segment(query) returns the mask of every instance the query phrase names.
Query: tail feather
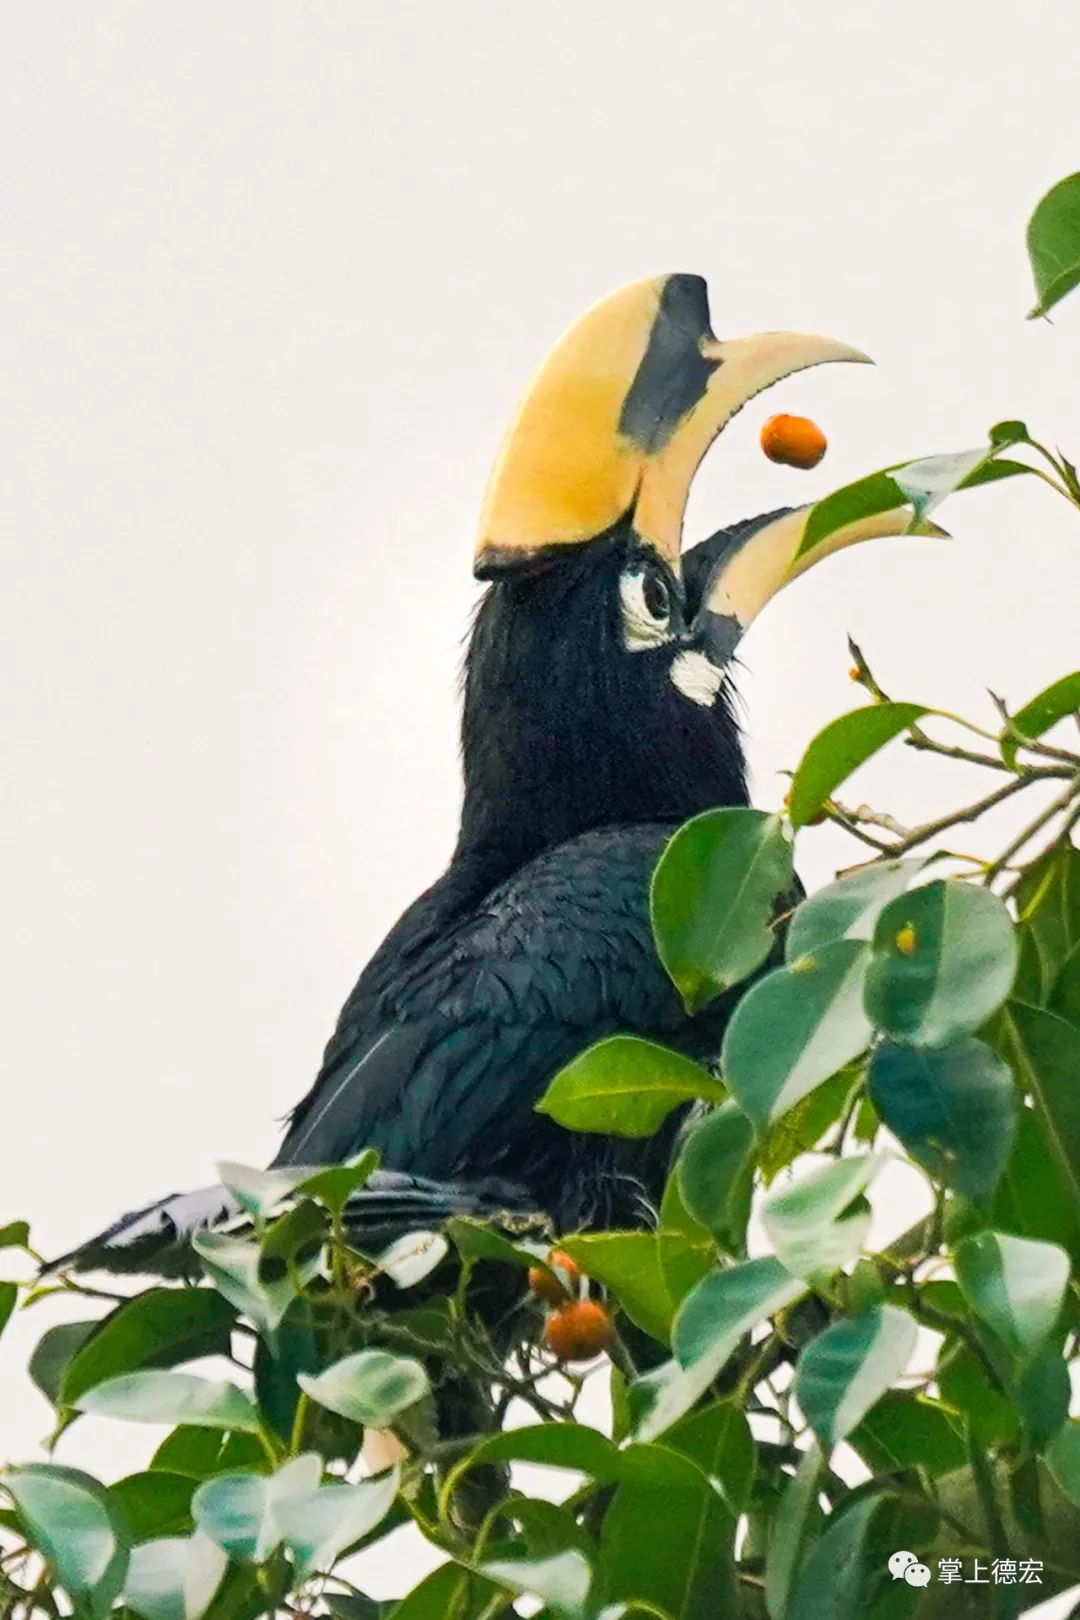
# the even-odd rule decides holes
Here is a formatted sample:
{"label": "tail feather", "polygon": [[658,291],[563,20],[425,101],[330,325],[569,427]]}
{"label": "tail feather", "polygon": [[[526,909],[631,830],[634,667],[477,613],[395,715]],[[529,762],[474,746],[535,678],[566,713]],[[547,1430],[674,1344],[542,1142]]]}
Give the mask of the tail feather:
{"label": "tail feather", "polygon": [[[121,1218],[104,1231],[46,1266],[46,1273],[67,1270],[180,1277],[198,1274],[199,1262],[191,1243],[196,1231],[233,1226],[246,1220],[242,1207],[226,1188],[219,1185],[183,1194],[174,1194]],[[453,1217],[466,1215],[516,1226],[544,1222],[535,1202],[519,1186],[490,1177],[472,1182],[443,1182],[392,1171],[377,1171],[345,1208],[345,1225],[351,1241],[364,1251],[375,1253],[409,1231],[440,1224]]]}

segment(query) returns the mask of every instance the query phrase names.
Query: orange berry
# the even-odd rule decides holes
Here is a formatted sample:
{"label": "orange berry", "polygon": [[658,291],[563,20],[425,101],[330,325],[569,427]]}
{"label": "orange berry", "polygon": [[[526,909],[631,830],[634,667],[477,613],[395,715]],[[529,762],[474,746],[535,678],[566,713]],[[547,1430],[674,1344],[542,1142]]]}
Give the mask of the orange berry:
{"label": "orange berry", "polygon": [[806,418],[783,414],[768,418],[761,430],[761,446],[766,456],[774,462],[803,469],[810,469],[817,465],[825,454],[828,442],[817,424]]}
{"label": "orange berry", "polygon": [[863,678],[860,669],[856,666],[850,666],[848,673],[849,679],[854,682],[858,682]]}
{"label": "orange berry", "polygon": [[581,1275],[580,1267],[569,1255],[560,1250],[552,1250],[547,1257],[548,1266],[554,1269],[555,1274],[539,1266],[531,1267],[528,1273],[529,1288],[535,1296],[552,1306],[561,1306],[574,1297]]}
{"label": "orange berry", "polygon": [[545,1340],[550,1350],[562,1361],[580,1361],[592,1359],[608,1347],[612,1340],[614,1330],[604,1305],[592,1300],[579,1300],[562,1306],[550,1314],[545,1325]]}
{"label": "orange berry", "polygon": [[895,946],[902,954],[909,955],[913,954],[917,947],[918,941],[916,930],[911,923],[904,925],[897,933],[895,937]]}

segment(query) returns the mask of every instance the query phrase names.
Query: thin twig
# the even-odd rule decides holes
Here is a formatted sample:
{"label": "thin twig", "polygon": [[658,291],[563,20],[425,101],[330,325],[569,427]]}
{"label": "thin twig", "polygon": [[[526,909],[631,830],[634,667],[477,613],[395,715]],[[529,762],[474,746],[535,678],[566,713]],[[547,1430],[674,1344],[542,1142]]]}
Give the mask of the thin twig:
{"label": "thin twig", "polygon": [[906,838],[911,830],[899,822],[887,812],[880,812],[865,804],[853,809],[834,801],[830,801],[836,810],[848,820],[861,826],[873,826],[878,827],[898,838]]}
{"label": "thin twig", "polygon": [[973,821],[1030,785],[1032,779],[1026,774],[1011,780],[973,804],[915,828],[904,838],[891,848],[890,853],[896,857],[903,854],[952,827]]}
{"label": "thin twig", "polygon": [[943,744],[930,737],[920,728],[913,728],[912,733],[904,739],[905,745],[915,750],[929,752],[939,756],[958,760],[999,771],[1011,771],[1003,760],[987,754],[953,745]]}
{"label": "thin twig", "polygon": [[888,855],[891,851],[890,845],[868,834],[833,801],[828,801],[823,808],[826,817],[854,837],[880,854]]}
{"label": "thin twig", "polygon": [[1069,808],[1080,789],[1080,776],[1074,775],[1065,790],[1059,795],[1024,829],[1014,838],[998,858],[987,867],[984,880],[988,885],[1008,867],[1013,857],[1044,827],[1058,814]]}

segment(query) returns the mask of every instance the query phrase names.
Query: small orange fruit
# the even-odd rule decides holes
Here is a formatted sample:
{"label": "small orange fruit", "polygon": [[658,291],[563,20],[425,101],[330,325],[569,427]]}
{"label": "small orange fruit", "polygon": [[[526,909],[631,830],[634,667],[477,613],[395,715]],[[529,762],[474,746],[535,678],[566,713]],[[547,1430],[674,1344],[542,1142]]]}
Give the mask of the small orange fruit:
{"label": "small orange fruit", "polygon": [[562,1361],[580,1361],[592,1359],[608,1347],[614,1337],[612,1324],[604,1305],[592,1300],[578,1300],[554,1310],[548,1318],[545,1327],[545,1340],[549,1349]]}
{"label": "small orange fruit", "polygon": [[548,1266],[554,1268],[555,1274],[539,1266],[531,1267],[528,1272],[529,1288],[535,1296],[552,1306],[561,1306],[573,1298],[581,1277],[580,1268],[570,1256],[561,1250],[552,1250],[547,1257]]}
{"label": "small orange fruit", "polygon": [[853,682],[859,682],[862,678],[862,672],[858,667],[853,665],[849,668],[848,675],[849,679]]}
{"label": "small orange fruit", "polygon": [[909,923],[903,926],[897,933],[895,937],[896,948],[903,954],[910,955],[914,953],[917,947],[918,941],[916,929]]}
{"label": "small orange fruit", "polygon": [[821,429],[811,419],[779,413],[768,419],[762,427],[760,441],[765,454],[772,462],[809,470],[817,465],[825,454],[827,441]]}

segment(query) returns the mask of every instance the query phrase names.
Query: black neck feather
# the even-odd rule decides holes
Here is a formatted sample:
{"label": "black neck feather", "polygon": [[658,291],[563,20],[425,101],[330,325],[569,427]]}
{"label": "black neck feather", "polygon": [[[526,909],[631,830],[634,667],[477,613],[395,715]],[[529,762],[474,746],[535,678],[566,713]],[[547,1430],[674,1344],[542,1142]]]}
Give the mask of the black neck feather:
{"label": "black neck feather", "polygon": [[628,536],[617,531],[534,574],[492,585],[479,607],[466,660],[462,739],[465,792],[456,860],[508,872],[545,849],[599,826],[651,822],[677,823],[713,805],[747,803],[744,759],[726,687],[710,709],[685,698],[669,678],[676,647],[630,652],[623,645],[618,584],[628,553]]}

